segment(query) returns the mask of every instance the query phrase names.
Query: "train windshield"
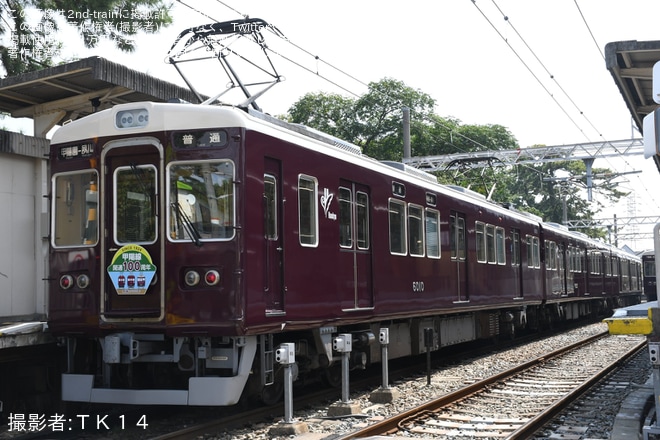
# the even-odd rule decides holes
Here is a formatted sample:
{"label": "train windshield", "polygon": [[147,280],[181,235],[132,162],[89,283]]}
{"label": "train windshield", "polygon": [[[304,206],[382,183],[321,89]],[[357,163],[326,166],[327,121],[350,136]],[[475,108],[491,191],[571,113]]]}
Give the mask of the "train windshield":
{"label": "train windshield", "polygon": [[234,166],[232,161],[222,161],[188,162],[176,162],[169,165],[168,180],[169,194],[168,199],[169,213],[168,222],[170,239],[174,241],[191,241],[198,244],[207,240],[220,240],[233,238],[234,234],[235,213],[234,202]]}
{"label": "train windshield", "polygon": [[645,276],[656,276],[656,273],[655,260],[650,260],[644,259],[643,271]]}
{"label": "train windshield", "polygon": [[53,247],[94,246],[98,241],[98,225],[97,221],[98,203],[98,176],[95,170],[86,170],[82,172],[56,174],[53,178],[52,237]]}
{"label": "train windshield", "polygon": [[137,243],[155,243],[157,236],[156,207],[155,208],[157,194],[156,189],[156,168],[152,165],[143,165],[137,166],[132,164],[127,167],[118,167],[115,172],[115,210],[115,241],[120,244]]}

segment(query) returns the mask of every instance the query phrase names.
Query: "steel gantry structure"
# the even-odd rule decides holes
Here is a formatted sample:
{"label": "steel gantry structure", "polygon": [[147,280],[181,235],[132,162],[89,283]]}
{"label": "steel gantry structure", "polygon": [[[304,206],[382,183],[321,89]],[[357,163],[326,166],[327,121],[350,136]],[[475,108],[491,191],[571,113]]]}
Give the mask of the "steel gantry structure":
{"label": "steel gantry structure", "polygon": [[445,171],[457,168],[482,168],[486,166],[507,166],[546,163],[571,160],[582,160],[586,166],[586,181],[588,200],[592,200],[593,177],[592,166],[596,158],[618,157],[640,155],[644,153],[643,139],[629,139],[624,140],[569,144],[554,146],[543,146],[523,148],[508,150],[495,150],[468,152],[434,156],[404,157],[403,161],[406,165],[430,172]]}
{"label": "steel gantry structure", "polygon": [[407,165],[430,172],[447,170],[458,167],[481,168],[488,162],[504,166],[526,164],[534,164],[573,160],[592,161],[597,158],[643,155],[643,139],[630,139],[624,140],[571,144],[555,146],[543,146],[505,150],[495,150],[468,152],[434,156],[425,156],[404,158],[403,162]]}
{"label": "steel gantry structure", "polygon": [[[490,166],[508,166],[545,163],[573,160],[583,160],[586,166],[586,176],[588,197],[591,201],[591,193],[595,176],[592,171],[593,162],[597,158],[620,158],[626,156],[642,155],[644,151],[643,139],[628,139],[624,140],[572,144],[553,146],[543,146],[505,150],[495,150],[468,152],[434,156],[410,157],[404,157],[403,162],[407,165],[429,172],[446,171],[454,169],[479,168]],[[576,220],[565,220],[564,224],[571,229],[580,229],[596,227],[604,227],[615,234],[615,239],[624,235],[619,231],[627,227],[653,224],[660,221],[659,217],[615,217],[611,219]]]}

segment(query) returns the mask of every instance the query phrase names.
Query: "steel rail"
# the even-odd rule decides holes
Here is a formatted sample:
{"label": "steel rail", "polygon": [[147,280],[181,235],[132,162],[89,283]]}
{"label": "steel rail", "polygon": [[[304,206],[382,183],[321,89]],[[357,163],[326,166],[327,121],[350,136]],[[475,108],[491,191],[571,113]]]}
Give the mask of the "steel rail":
{"label": "steel rail", "polygon": [[[488,386],[501,381],[549,360],[605,337],[610,334],[606,331],[589,337],[575,343],[543,355],[499,373],[432,400],[424,404],[351,433],[336,438],[335,440],[345,440],[390,434],[399,431],[399,425],[404,421],[412,418],[421,413],[434,411],[479,392]],[[540,415],[527,422],[540,423],[542,419]],[[616,360],[610,370],[621,360]],[[521,433],[517,438],[525,438]],[[645,340],[641,345],[646,344]],[[550,414],[550,408],[547,413]],[[521,427],[519,431],[525,428]]]}
{"label": "steel rail", "polygon": [[533,418],[520,428],[512,433],[507,439],[511,440],[524,439],[528,438],[548,423],[559,413],[567,407],[579,397],[621,364],[625,360],[631,357],[641,350],[646,345],[647,341],[643,340],[619,358],[612,362],[581,385],[566,395],[561,399]]}

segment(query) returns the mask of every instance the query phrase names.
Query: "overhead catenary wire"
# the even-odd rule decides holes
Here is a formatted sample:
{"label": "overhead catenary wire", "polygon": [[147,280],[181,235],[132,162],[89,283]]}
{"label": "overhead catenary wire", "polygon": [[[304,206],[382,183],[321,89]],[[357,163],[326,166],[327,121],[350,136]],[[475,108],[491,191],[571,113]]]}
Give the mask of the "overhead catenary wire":
{"label": "overhead catenary wire", "polygon": [[[499,6],[495,0],[491,0],[493,4],[506,22],[513,30],[516,35],[555,84],[577,111],[598,135],[603,141],[608,142],[601,132],[586,115],[571,96],[566,91],[540,58],[513,24],[510,18]],[[523,60],[518,53],[509,42],[494,25],[476,3],[476,0],[472,0],[473,3],[491,26],[506,43],[509,47],[539,83],[546,92],[550,93],[548,90],[531,70],[530,66]],[[605,59],[604,55],[600,49],[585,17],[576,0],[574,0],[575,4],[584,23],[602,58]],[[576,126],[578,125],[568,114],[551,93],[553,99]],[[634,168],[623,155],[621,158],[627,166]],[[604,158],[612,168],[616,168],[609,158]],[[645,190],[649,192],[645,185],[640,180]],[[579,128],[582,133],[584,134],[583,130]]]}
{"label": "overhead catenary wire", "polygon": [[588,23],[587,22],[585,17],[579,5],[577,0],[573,0],[583,21],[591,37],[601,56],[604,61],[606,59],[604,54],[602,50],[598,44],[594,35]]}
{"label": "overhead catenary wire", "polygon": [[509,16],[504,13],[495,0],[491,0],[497,9],[502,15],[505,20],[539,64],[545,71],[549,77],[578,112],[599,136],[603,139],[605,139],[601,132],[591,121],[559,82],[554,74],[552,74],[536,53],[530,46],[522,35],[518,31],[511,21]]}
{"label": "overhead catenary wire", "polygon": [[[359,98],[360,94],[341,84],[340,81],[334,80],[319,72],[319,64],[324,65],[362,86],[369,87],[368,83],[343,70],[311,51],[304,48],[285,36],[274,34],[311,59],[315,66],[310,68],[306,62],[297,60],[281,51],[269,46],[268,50],[279,57],[305,71],[331,84],[349,94]],[[475,0],[472,0],[477,8],[497,33],[507,44],[538,83],[553,100],[571,122],[585,137],[589,139],[582,127],[577,123],[525,61],[516,51],[507,40],[497,29],[480,8],[476,5]],[[508,19],[511,27],[525,44],[537,60],[563,93],[568,97],[572,104],[595,130],[600,133],[554,77],[539,57],[524,40],[518,31]],[[472,143],[482,149],[486,148],[481,143],[456,131],[451,127],[444,126],[448,130]],[[248,17],[248,15],[234,8],[222,0],[216,0],[216,2],[242,17]],[[209,15],[187,4],[182,0],[176,0],[181,4],[209,18]],[[493,1],[505,18],[506,16],[494,0]],[[460,151],[456,145],[450,142],[453,147]],[[383,93],[376,90],[375,93]],[[537,172],[540,170],[533,169]]]}
{"label": "overhead catenary wire", "polygon": [[565,108],[559,102],[554,95],[545,85],[536,74],[529,65],[515,49],[510,43],[506,37],[505,37],[477,4],[476,0],[471,0],[474,5],[482,16],[505,43],[537,82],[571,122],[583,135],[588,141],[590,140],[584,131],[571,116]]}

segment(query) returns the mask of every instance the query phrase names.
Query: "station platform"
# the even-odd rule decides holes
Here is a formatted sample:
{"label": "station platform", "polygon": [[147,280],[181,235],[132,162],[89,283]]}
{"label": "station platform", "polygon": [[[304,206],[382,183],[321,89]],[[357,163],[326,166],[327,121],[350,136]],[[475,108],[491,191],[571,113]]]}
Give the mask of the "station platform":
{"label": "station platform", "polygon": [[650,335],[653,331],[653,324],[652,309],[658,309],[658,301],[652,301],[615,310],[612,317],[603,320],[608,326],[609,333],[619,335]]}
{"label": "station platform", "polygon": [[30,346],[36,345],[53,343],[54,339],[48,331],[48,326],[46,322],[40,321],[34,322],[10,323],[0,324],[0,350],[10,348]]}
{"label": "station platform", "polygon": [[[621,438],[648,439],[650,433],[658,433],[657,422],[651,423],[649,413],[657,399],[659,387],[658,367],[654,364],[654,371],[646,384],[627,397],[620,409],[616,417],[611,438]],[[660,332],[660,328],[654,329],[654,318],[657,323],[656,327],[660,326],[660,316],[653,316],[658,314],[658,301],[652,301],[615,310],[612,317],[603,320],[608,326],[609,333],[615,335],[646,335],[651,340],[657,339]]]}

